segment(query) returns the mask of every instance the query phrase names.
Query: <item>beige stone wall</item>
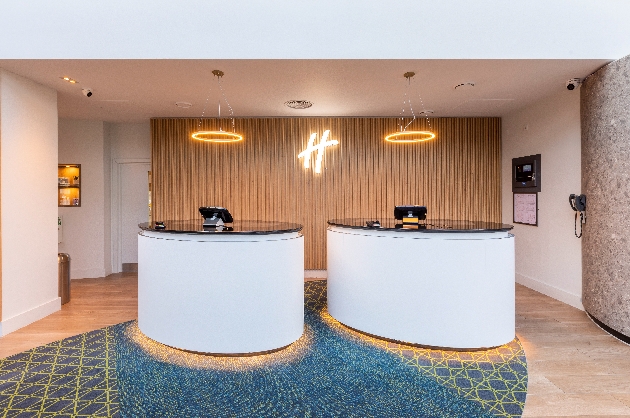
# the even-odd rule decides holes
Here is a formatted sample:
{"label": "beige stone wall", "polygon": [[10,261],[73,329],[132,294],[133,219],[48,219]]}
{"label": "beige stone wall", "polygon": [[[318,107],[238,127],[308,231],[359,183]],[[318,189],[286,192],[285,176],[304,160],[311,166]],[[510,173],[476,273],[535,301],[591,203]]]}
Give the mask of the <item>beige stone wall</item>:
{"label": "beige stone wall", "polygon": [[583,247],[583,305],[590,314],[611,328],[630,337],[630,55],[602,68],[585,80],[581,93],[582,167],[582,192],[587,195],[587,222],[584,226]]}

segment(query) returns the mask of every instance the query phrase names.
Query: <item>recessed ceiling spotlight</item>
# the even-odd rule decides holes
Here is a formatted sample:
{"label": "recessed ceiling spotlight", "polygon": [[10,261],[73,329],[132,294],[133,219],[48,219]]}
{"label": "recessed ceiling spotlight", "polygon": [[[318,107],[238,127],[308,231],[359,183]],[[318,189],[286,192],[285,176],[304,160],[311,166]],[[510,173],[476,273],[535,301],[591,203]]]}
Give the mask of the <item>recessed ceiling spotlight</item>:
{"label": "recessed ceiling spotlight", "polygon": [[294,109],[303,109],[310,108],[313,104],[313,103],[307,100],[290,100],[284,103],[287,107]]}
{"label": "recessed ceiling spotlight", "polygon": [[70,77],[66,76],[63,76],[59,78],[61,79],[68,82],[72,84],[75,84],[79,82],[75,80]]}
{"label": "recessed ceiling spotlight", "polygon": [[175,106],[186,109],[192,107],[192,103],[188,102],[178,101],[180,102],[175,102]]}
{"label": "recessed ceiling spotlight", "polygon": [[457,90],[467,90],[472,88],[476,85],[475,84],[474,82],[464,82],[466,83],[461,83],[454,86],[454,89]]}

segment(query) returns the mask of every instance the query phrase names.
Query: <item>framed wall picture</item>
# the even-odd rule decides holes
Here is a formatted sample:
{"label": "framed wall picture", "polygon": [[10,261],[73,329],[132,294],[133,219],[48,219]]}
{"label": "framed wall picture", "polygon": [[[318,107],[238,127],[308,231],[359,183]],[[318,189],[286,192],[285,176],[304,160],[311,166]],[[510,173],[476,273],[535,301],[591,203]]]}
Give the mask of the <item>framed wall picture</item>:
{"label": "framed wall picture", "polygon": [[513,222],[528,225],[537,226],[537,214],[538,208],[537,193],[513,193]]}

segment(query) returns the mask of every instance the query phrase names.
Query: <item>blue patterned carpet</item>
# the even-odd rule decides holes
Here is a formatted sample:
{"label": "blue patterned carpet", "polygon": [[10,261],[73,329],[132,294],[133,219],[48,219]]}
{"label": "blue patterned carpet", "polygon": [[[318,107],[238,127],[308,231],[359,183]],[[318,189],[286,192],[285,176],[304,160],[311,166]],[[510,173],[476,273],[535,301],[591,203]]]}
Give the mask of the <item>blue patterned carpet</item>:
{"label": "blue patterned carpet", "polygon": [[517,339],[497,349],[477,352],[456,352],[424,349],[389,343],[354,332],[342,326],[326,313],[326,282],[310,282],[305,285],[305,335],[297,342],[280,352],[254,357],[212,357],[183,352],[166,347],[143,336],[134,321],[83,334],[0,360],[0,417],[63,416],[185,417],[508,417],[521,415],[526,395],[527,371],[523,349]]}

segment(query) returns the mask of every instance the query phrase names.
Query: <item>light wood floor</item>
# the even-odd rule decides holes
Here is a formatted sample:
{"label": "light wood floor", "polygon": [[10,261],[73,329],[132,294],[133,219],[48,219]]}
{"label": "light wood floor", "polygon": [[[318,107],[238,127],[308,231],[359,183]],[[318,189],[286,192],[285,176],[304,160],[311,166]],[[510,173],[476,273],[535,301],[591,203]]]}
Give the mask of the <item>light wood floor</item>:
{"label": "light wood floor", "polygon": [[14,332],[0,338],[0,359],[32,348],[78,334],[127,321],[137,319],[137,273],[112,274],[106,278],[71,280],[71,301],[63,305],[61,310]]}
{"label": "light wood floor", "polygon": [[[517,284],[516,300],[517,312],[517,333],[526,351],[529,370],[529,385],[524,417],[578,416],[587,417],[630,417],[630,347],[613,338],[593,324],[583,312]],[[0,339],[0,358],[66,337],[137,318],[137,273],[123,273],[97,279],[72,280],[72,298],[70,303],[63,305],[62,310]]]}
{"label": "light wood floor", "polygon": [[529,376],[528,393],[523,417],[571,416],[594,417],[621,416],[630,418],[630,347],[612,337],[597,326],[581,311],[517,284],[516,301],[516,312],[517,335],[524,346],[527,358]]}

